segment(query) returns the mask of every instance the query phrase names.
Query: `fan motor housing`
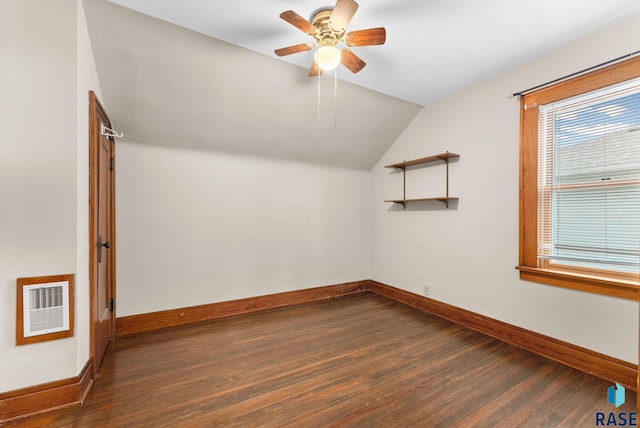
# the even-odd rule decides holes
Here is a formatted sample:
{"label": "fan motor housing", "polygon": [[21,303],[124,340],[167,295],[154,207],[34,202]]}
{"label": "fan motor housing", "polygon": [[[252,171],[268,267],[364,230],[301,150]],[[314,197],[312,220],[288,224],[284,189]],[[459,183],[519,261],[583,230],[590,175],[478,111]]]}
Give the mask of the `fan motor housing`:
{"label": "fan motor housing", "polygon": [[334,46],[341,40],[345,33],[344,29],[334,30],[331,26],[331,20],[330,20],[333,9],[329,8],[330,9],[322,9],[314,13],[314,14],[311,20],[312,25],[316,28],[316,33],[314,37],[320,45],[325,46],[327,45]]}

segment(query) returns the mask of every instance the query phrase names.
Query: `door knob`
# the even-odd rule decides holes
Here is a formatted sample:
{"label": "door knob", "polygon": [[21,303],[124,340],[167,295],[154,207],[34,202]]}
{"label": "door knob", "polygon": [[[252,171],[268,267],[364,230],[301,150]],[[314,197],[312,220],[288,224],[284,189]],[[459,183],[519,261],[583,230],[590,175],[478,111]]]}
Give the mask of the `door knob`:
{"label": "door knob", "polygon": [[110,243],[111,242],[107,241],[103,243],[102,240],[102,235],[99,235],[98,240],[98,249],[97,253],[98,259],[98,263],[101,263],[102,259],[102,247],[109,249],[110,247]]}

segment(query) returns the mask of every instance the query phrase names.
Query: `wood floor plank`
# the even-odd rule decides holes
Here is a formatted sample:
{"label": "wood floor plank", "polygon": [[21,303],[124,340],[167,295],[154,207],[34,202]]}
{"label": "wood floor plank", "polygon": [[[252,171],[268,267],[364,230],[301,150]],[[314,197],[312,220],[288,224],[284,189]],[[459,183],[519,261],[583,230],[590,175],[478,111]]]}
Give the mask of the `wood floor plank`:
{"label": "wood floor plank", "polygon": [[[605,397],[609,383],[375,294],[362,293],[339,298],[118,338],[111,345],[85,405],[11,422],[8,426],[49,427],[205,427],[209,426],[232,427],[425,427],[497,427],[594,426],[595,411],[608,412],[614,410]],[[627,403],[617,411],[634,411],[635,393],[627,390]]]}

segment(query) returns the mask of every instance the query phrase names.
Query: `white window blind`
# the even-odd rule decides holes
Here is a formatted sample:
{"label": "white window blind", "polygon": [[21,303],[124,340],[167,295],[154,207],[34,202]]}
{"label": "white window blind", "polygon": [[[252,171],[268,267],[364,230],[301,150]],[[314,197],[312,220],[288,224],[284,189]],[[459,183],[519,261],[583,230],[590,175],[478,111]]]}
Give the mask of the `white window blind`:
{"label": "white window blind", "polygon": [[625,272],[638,272],[640,260],[640,78],[635,80],[539,107],[538,207],[538,258],[560,264]]}

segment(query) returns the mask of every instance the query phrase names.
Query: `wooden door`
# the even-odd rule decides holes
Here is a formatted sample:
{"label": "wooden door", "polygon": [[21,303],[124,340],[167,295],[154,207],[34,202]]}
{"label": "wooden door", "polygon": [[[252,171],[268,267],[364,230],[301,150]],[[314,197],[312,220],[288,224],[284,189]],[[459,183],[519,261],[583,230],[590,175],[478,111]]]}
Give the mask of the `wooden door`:
{"label": "wooden door", "polygon": [[90,269],[91,283],[90,287],[91,303],[91,355],[95,373],[98,369],[110,342],[115,334],[115,212],[114,199],[115,195],[114,176],[114,138],[105,135],[102,131],[103,125],[111,129],[111,123],[104,109],[93,92],[90,92],[90,246]]}

